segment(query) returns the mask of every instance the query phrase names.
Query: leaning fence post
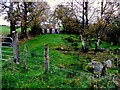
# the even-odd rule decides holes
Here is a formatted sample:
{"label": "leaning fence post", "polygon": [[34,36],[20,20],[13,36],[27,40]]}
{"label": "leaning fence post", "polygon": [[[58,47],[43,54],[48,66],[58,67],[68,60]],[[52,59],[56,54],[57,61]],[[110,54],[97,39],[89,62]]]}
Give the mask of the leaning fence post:
{"label": "leaning fence post", "polygon": [[27,45],[25,43],[24,48],[24,63],[23,61],[24,65],[23,63],[24,67],[23,65],[25,71],[27,68],[26,64],[27,54]]}
{"label": "leaning fence post", "polygon": [[47,43],[45,46],[44,44],[44,64],[45,72],[46,74],[49,69],[49,48]]}
{"label": "leaning fence post", "polygon": [[20,61],[19,50],[18,37],[18,32],[16,31],[11,32],[13,33],[13,50],[14,58],[14,62],[17,64],[19,64]]}

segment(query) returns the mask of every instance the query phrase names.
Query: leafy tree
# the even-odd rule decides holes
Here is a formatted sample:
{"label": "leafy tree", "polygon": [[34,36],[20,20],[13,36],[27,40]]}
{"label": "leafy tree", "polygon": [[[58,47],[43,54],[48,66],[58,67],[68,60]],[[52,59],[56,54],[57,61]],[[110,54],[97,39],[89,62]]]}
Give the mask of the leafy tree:
{"label": "leafy tree", "polygon": [[31,31],[32,35],[36,35],[37,34],[41,32],[39,32],[41,27],[40,28],[40,23],[45,21],[47,15],[47,11],[49,7],[47,3],[42,1],[40,2],[26,2],[23,0],[22,1],[22,2],[17,4],[17,6],[16,6],[18,13],[17,11],[18,15],[17,20],[20,25],[21,23],[21,36],[19,37],[23,38],[28,37],[27,32],[27,28],[31,28]]}
{"label": "leafy tree", "polygon": [[70,33],[75,34],[77,32],[78,32],[80,26],[78,25],[80,25],[78,20],[74,14],[74,11],[68,6],[62,5],[58,5],[54,12],[54,17],[60,20],[61,20],[64,30],[62,31],[65,33],[72,34]]}
{"label": "leafy tree", "polygon": [[107,33],[107,40],[105,40],[111,43],[113,43],[113,45],[120,45],[120,18],[116,17],[117,18],[113,19],[113,21],[107,28],[108,32]]}
{"label": "leafy tree", "polygon": [[107,33],[109,33],[108,27],[111,25],[114,20],[114,19],[116,16],[116,6],[117,8],[116,3],[106,2],[103,1],[105,0],[102,0],[101,5],[101,11],[100,9],[101,16],[99,17],[98,15],[97,22],[97,23],[92,24],[94,25],[90,25],[94,27],[92,28],[94,33],[93,36],[94,34],[95,38],[97,38],[95,45],[96,46],[95,49],[97,52],[99,50],[100,40],[105,40],[106,42],[107,38],[108,40]]}
{"label": "leafy tree", "polygon": [[[79,25],[81,25],[79,29],[79,33],[82,43],[82,47],[83,51],[87,52],[89,49],[88,48],[89,44],[89,40],[88,39],[91,35],[91,31],[92,31],[89,27],[89,26],[91,23],[90,24],[91,17],[93,20],[94,16],[94,12],[95,13],[97,9],[95,7],[93,11],[92,9],[93,12],[92,13],[91,10],[92,6],[90,5],[94,2],[89,3],[89,1],[87,0],[83,0],[79,1],[81,0],[77,0],[73,1],[73,0],[70,2],[72,3],[71,6],[73,9],[75,14],[74,14],[79,22]],[[92,14],[89,13],[91,12]]]}
{"label": "leafy tree", "polygon": [[30,9],[29,18],[30,21],[29,26],[31,29],[31,33],[35,35],[42,33],[41,32],[41,27],[40,26],[41,22],[44,22],[48,20],[46,19],[50,16],[48,16],[49,8],[49,4],[48,6],[47,2],[41,2],[43,1],[39,2],[33,2],[32,4],[32,8]]}

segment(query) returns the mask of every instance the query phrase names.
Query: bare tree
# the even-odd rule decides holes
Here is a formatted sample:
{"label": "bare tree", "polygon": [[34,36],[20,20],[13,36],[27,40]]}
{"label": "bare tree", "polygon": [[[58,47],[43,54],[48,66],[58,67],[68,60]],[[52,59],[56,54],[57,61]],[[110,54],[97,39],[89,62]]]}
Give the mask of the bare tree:
{"label": "bare tree", "polygon": [[115,13],[117,10],[115,10],[117,6],[116,3],[108,2],[103,2],[106,0],[102,0],[101,5],[101,10],[100,14],[101,12],[101,16],[102,17],[98,18],[98,26],[96,30],[97,42],[95,44],[95,50],[98,51],[99,50],[100,42],[101,39],[104,34],[105,33],[109,31],[105,29],[113,22],[112,19],[116,16]]}
{"label": "bare tree", "polygon": [[23,0],[22,5],[21,3],[21,7],[20,7],[22,12],[21,13],[21,38],[23,38],[27,37],[27,21],[28,7],[28,2],[26,2]]}

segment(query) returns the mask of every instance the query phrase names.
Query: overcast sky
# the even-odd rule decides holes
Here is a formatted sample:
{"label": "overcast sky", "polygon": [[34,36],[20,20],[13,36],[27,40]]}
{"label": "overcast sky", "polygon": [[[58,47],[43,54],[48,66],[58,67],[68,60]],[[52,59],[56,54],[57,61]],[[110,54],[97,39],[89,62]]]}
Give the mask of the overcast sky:
{"label": "overcast sky", "polygon": [[[45,0],[43,1],[47,1],[51,8],[52,9],[56,8],[54,6],[63,2],[68,1],[66,0]],[[5,19],[4,21],[4,16],[6,15],[0,17],[0,25],[9,25],[9,24]]]}
{"label": "overcast sky", "polygon": [[[64,3],[68,1],[72,1],[72,0],[43,0],[43,1],[47,1],[51,8],[51,10],[54,10],[55,6],[61,3]],[[6,20],[4,20],[4,18],[3,18],[4,16],[2,16],[0,17],[0,25],[9,25],[9,23]],[[90,2],[90,1],[97,1],[97,2],[101,2],[101,0],[88,0]],[[97,3],[96,4],[94,4],[94,7],[96,7],[97,6]],[[112,1],[112,0],[108,0],[108,1]],[[34,0],[33,0],[34,1]],[[74,0],[73,0],[74,1]]]}
{"label": "overcast sky", "polygon": [[[59,3],[64,3],[68,1],[71,1],[69,0],[44,0],[42,1],[47,1],[51,8],[51,10],[54,10],[56,5],[61,4]],[[0,25],[9,25],[9,24],[5,19],[4,21],[4,16],[1,16],[0,19]],[[34,1],[35,0],[33,0],[33,1]]]}

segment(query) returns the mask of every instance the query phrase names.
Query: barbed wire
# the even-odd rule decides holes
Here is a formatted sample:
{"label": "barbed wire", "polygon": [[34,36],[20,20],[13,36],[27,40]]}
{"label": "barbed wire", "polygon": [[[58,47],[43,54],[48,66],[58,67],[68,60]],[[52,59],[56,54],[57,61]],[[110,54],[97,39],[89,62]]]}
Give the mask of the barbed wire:
{"label": "barbed wire", "polygon": [[93,75],[94,74],[82,72],[70,69],[66,69],[60,68],[56,66],[54,66],[55,68],[68,72],[75,73],[75,72],[79,74],[89,75]]}
{"label": "barbed wire", "polygon": [[[70,59],[74,59],[74,57],[69,58],[65,59],[62,58],[58,56],[59,57],[56,56],[50,56],[50,58],[57,58],[58,59],[59,58],[60,60],[71,61],[69,62],[79,63],[79,61],[73,61]],[[78,57],[78,59],[87,59],[83,57],[82,57]],[[53,54],[52,53],[52,55],[53,55]]]}
{"label": "barbed wire", "polygon": [[34,47],[32,46],[36,47],[35,46],[43,49],[45,47],[43,46],[34,45],[26,44],[28,48],[29,47]]}
{"label": "barbed wire", "polygon": [[43,56],[45,54],[41,54],[33,52],[25,51],[32,54],[42,55]]}
{"label": "barbed wire", "polygon": [[79,60],[78,62],[76,61],[72,61],[69,59],[63,59],[59,57],[52,56],[53,57],[57,58],[58,59],[59,58],[59,60],[67,61],[77,63],[79,63]]}
{"label": "barbed wire", "polygon": [[[108,58],[111,57],[112,58],[112,56],[94,55],[94,54],[88,54],[96,57],[105,57],[105,58]],[[76,54],[80,54],[80,52],[70,52],[68,51],[68,52],[63,51],[65,54],[73,54],[76,53]],[[51,48],[51,50],[56,50]],[[62,51],[62,50],[61,50]]]}
{"label": "barbed wire", "polygon": [[[61,51],[65,53],[66,54],[80,54],[80,52],[74,52],[76,51],[72,52],[66,51],[62,50],[64,51],[60,50],[58,50],[56,51]],[[52,48],[49,50],[55,50],[57,49],[52,49]]]}
{"label": "barbed wire", "polygon": [[[74,70],[68,69],[60,68],[56,66],[53,66],[58,69],[66,72],[75,73],[76,71],[76,74],[79,74],[91,76],[94,80],[95,79],[94,74],[90,73],[87,73]],[[105,77],[113,79],[118,78],[118,77],[114,75],[110,76],[112,75],[104,75],[106,76],[102,76],[98,78],[99,80],[105,78]]]}
{"label": "barbed wire", "polygon": [[[89,75],[93,76],[93,74],[89,73],[82,72],[70,69],[58,68],[60,67],[55,66],[55,68],[68,72],[73,73],[77,72],[76,73],[78,74]],[[44,64],[44,62],[39,62],[39,64]],[[1,60],[7,61],[9,60],[3,59]],[[67,59],[63,59],[66,60],[67,62]],[[56,58],[58,58],[57,56]],[[74,62],[73,60],[72,62]],[[76,63],[78,63],[77,61]],[[110,76],[109,74],[108,76]],[[30,53],[31,53],[31,52],[30,51]],[[35,52],[35,54],[36,54],[36,53]],[[43,55],[43,54],[42,53],[42,55]],[[60,58],[60,57],[59,56],[59,58]],[[115,76],[115,78],[116,78],[116,77]],[[99,79],[100,79],[100,78],[99,77]]]}
{"label": "barbed wire", "polygon": [[[36,62],[37,61],[38,62],[37,64],[44,64],[44,61],[36,60],[34,62]],[[23,59],[19,61],[23,63],[24,62],[24,57],[20,57],[20,59]],[[26,61],[31,61],[27,58],[27,60]],[[39,62],[38,61],[39,61]],[[33,64],[33,63],[32,63]]]}
{"label": "barbed wire", "polygon": [[[56,53],[51,53],[49,54],[54,55]],[[85,58],[86,57],[81,57],[81,58]],[[62,54],[64,54],[63,52]],[[78,57],[80,58],[80,56]]]}
{"label": "barbed wire", "polygon": [[18,51],[23,52],[24,55],[24,51],[25,52],[33,54],[42,55],[45,55],[43,54],[36,53],[34,52],[26,51],[18,49],[17,48]]}

